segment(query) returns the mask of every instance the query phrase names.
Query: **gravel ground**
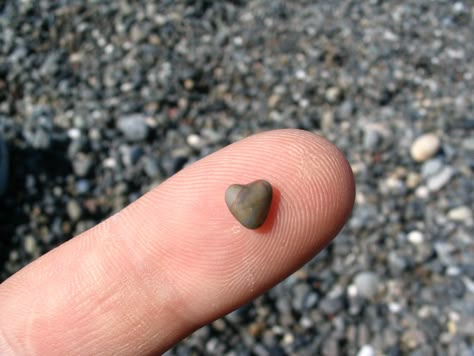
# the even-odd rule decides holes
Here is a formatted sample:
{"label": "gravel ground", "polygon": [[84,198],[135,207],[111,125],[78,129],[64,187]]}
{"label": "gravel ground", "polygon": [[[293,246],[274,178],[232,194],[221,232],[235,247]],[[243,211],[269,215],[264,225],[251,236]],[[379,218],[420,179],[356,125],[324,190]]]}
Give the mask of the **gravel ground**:
{"label": "gravel ground", "polygon": [[136,1],[132,7],[128,1],[0,0],[0,131],[10,155],[9,185],[4,188],[6,169],[0,175],[0,190],[7,190],[0,202],[0,279],[4,279],[35,258],[120,209],[186,165],[250,134],[276,128],[301,128],[325,135],[345,152],[356,176],[357,194],[353,216],[338,238],[314,260],[254,302],[199,330],[166,354],[171,355],[464,355],[474,355],[474,133],[474,1],[386,1],[282,1],[278,0],[230,1]]}

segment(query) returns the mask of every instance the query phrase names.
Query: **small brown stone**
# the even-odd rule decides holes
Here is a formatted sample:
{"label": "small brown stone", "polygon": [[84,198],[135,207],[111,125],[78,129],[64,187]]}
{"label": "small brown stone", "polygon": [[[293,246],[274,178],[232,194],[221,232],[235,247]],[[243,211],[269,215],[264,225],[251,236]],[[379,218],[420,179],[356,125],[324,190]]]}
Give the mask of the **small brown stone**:
{"label": "small brown stone", "polygon": [[245,227],[251,229],[256,229],[264,224],[270,209],[272,198],[272,187],[270,183],[264,180],[258,180],[246,185],[234,184],[228,187],[225,194],[225,200],[228,207],[233,216]]}

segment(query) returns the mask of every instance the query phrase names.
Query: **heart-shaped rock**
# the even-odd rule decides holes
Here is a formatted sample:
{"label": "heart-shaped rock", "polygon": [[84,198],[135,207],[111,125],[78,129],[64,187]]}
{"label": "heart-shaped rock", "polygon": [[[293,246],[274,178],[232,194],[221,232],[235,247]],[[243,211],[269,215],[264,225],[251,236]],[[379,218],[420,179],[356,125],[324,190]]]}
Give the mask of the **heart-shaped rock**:
{"label": "heart-shaped rock", "polygon": [[234,184],[228,187],[225,194],[225,200],[228,207],[233,216],[245,227],[251,229],[256,229],[264,223],[270,209],[272,198],[272,187],[270,183],[265,180],[258,180],[246,185]]}

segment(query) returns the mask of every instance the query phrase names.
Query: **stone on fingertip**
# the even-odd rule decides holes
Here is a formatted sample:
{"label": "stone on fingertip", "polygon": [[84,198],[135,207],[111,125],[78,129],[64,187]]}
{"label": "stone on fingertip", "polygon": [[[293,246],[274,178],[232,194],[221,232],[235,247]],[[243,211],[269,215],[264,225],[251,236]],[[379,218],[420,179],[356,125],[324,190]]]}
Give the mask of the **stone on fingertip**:
{"label": "stone on fingertip", "polygon": [[233,216],[245,227],[249,229],[256,229],[263,225],[268,215],[270,209],[272,198],[272,187],[270,183],[265,180],[258,180],[246,185],[234,184],[228,187],[225,194],[225,200],[228,207]]}

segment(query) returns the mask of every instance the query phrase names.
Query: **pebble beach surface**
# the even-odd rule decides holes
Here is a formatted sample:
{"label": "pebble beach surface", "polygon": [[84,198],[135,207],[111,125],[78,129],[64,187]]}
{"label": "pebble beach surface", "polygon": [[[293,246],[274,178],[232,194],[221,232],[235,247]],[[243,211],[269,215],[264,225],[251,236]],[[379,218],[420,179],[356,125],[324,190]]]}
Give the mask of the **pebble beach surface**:
{"label": "pebble beach surface", "polygon": [[169,351],[166,355],[360,355],[474,355],[474,2],[417,0],[397,1],[317,1],[299,0],[167,1],[5,0],[0,5],[0,194],[0,281],[49,250],[106,218],[184,167],[225,146],[257,132],[280,128],[301,128],[327,137],[347,155],[356,179],[356,202],[351,219],[335,241],[311,262],[255,301],[199,330]]}

